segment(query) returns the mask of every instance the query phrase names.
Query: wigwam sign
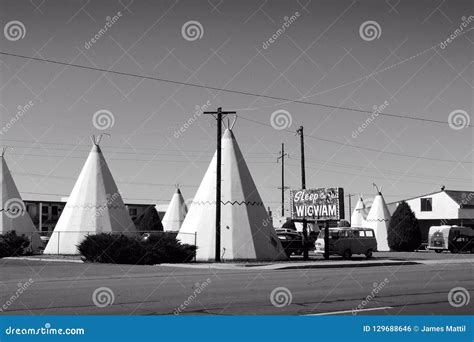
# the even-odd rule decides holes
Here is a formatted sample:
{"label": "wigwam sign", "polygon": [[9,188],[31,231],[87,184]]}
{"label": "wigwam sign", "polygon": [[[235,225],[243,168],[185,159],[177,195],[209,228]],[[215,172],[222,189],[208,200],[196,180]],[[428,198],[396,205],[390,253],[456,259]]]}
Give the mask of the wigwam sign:
{"label": "wigwam sign", "polygon": [[344,218],[344,197],[343,188],[320,188],[316,189],[290,190],[290,203],[292,219],[321,219],[338,220]]}

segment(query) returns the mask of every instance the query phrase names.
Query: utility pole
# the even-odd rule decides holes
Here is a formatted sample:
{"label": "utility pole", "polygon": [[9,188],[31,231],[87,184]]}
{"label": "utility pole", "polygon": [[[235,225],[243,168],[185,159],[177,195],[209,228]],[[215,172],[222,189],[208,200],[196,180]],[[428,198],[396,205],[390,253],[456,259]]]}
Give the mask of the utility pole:
{"label": "utility pole", "polygon": [[[349,214],[353,213],[352,212],[351,203],[351,198],[355,195],[353,194],[348,194],[347,197],[348,197],[349,209]],[[352,225],[352,221],[351,223],[349,218],[349,221]]]}
{"label": "utility pole", "polygon": [[281,216],[284,217],[285,217],[284,206],[284,192],[287,187],[285,187],[284,168],[284,166],[285,156],[289,156],[284,150],[284,143],[282,143],[282,148],[280,152],[280,156],[277,159],[277,163],[281,158],[282,163],[281,178]]}
{"label": "utility pole", "polygon": [[[297,130],[297,135],[298,133],[300,137],[301,153],[301,168],[302,186],[302,190],[306,189],[305,168],[305,163],[304,140],[304,135],[303,126],[299,126],[301,127]],[[306,218],[303,218],[303,258],[304,260],[308,260],[309,256],[308,251],[308,242],[307,223]]]}
{"label": "utility pole", "polygon": [[221,259],[221,252],[220,254],[221,246],[221,173],[222,153],[221,149],[222,127],[222,119],[229,114],[236,114],[236,111],[227,111],[223,112],[221,107],[219,107],[216,112],[203,112],[203,114],[213,115],[217,122],[217,155],[216,178],[216,211],[215,228],[216,232],[215,241],[215,261],[220,263]]}

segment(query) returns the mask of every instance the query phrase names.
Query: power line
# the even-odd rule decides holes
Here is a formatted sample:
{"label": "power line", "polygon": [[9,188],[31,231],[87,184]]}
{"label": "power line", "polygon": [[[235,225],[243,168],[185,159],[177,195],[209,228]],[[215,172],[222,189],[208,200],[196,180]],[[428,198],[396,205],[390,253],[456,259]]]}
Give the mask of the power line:
{"label": "power line", "polygon": [[[14,139],[6,139],[2,138],[1,140],[2,142],[6,141],[27,143],[36,145],[38,146],[32,146],[8,145],[8,147],[17,148],[33,149],[35,148],[45,150],[60,150],[71,151],[71,149],[68,149],[56,147],[52,147],[42,148],[41,145],[58,145],[71,146],[76,148],[74,151],[86,152],[90,152],[90,145],[84,144],[75,144],[59,142],[51,142],[26,140]],[[196,153],[200,155],[212,154],[216,151],[212,150],[207,151],[201,150],[173,149],[165,148],[154,148],[139,146],[134,147],[124,146],[115,146],[107,145],[106,148],[107,150],[112,149],[122,149],[135,151],[133,153],[129,153],[120,151],[112,151],[113,153],[128,154],[134,154],[155,155],[155,153],[146,153],[137,152],[141,150],[146,150],[162,152],[179,152],[188,154]],[[268,155],[268,152],[250,152],[245,155]],[[76,149],[78,147],[87,147],[87,149]]]}
{"label": "power line", "polygon": [[[335,144],[346,147],[374,152],[402,157],[432,161],[456,163],[467,164],[473,164],[472,161],[463,161],[452,159],[433,158],[394,152],[373,148],[354,145],[330,139],[318,137],[313,135],[306,135],[308,138]],[[178,150],[141,147],[134,148],[134,147],[111,146],[107,148],[128,149],[136,151],[140,149],[156,151],[170,151],[196,153],[203,155],[205,151],[189,150]],[[67,146],[88,146],[90,145],[85,145],[62,143],[31,141],[15,139],[2,139],[2,141],[12,141],[39,144],[44,144],[55,145],[59,144]],[[271,125],[266,123],[238,115],[238,117],[244,120],[274,129]],[[131,153],[122,152],[118,151],[114,151],[114,153],[127,154],[154,155],[139,152]],[[134,159],[122,159],[112,158],[112,160],[125,160],[148,161],[150,160]],[[296,133],[294,131],[287,129],[280,130],[292,134]],[[249,154],[257,155],[261,155],[266,153],[254,153]],[[76,151],[86,152],[90,150],[78,150]],[[23,148],[35,148],[33,147],[27,147],[17,146]],[[50,157],[47,155],[35,155],[39,156]],[[23,155],[36,156],[31,154],[25,154]],[[61,149],[56,147],[57,148],[47,148],[50,149]],[[164,161],[162,160],[153,160],[156,161]],[[79,158],[77,157],[71,157],[72,158]],[[60,150],[66,150],[65,148]],[[212,151],[207,153],[213,153]]]}
{"label": "power line", "polygon": [[[162,78],[124,72],[112,70],[69,63],[57,61],[49,59],[35,57],[3,52],[0,51],[0,55],[8,56],[31,60],[70,67],[78,68],[88,70],[114,74],[122,76],[126,76],[172,84],[205,89],[241,95],[288,102],[321,107],[332,109],[336,109],[361,113],[368,114],[373,114],[373,111],[364,110],[355,108],[345,107],[320,103],[274,96],[262,94],[258,94],[244,91],[228,89],[193,83],[185,82]],[[416,117],[406,115],[389,113],[379,113],[377,115],[398,118],[440,124],[448,124],[448,122],[439,120]],[[473,125],[468,125],[468,127],[474,127]]]}
{"label": "power line", "polygon": [[[398,182],[402,182],[418,184],[422,184],[433,185],[433,183],[424,182],[408,180],[406,179],[397,179],[386,177],[382,175],[379,176],[375,175],[370,175],[362,173],[358,174],[351,173],[337,170],[330,170],[321,168],[307,167],[305,168],[309,169],[316,170],[318,171],[332,173],[350,175],[358,177],[371,178],[371,179],[376,178],[378,178],[386,180]],[[299,165],[295,164],[286,164],[289,166],[295,167],[299,167]],[[469,181],[470,185],[472,185],[471,181],[470,183]]]}
{"label": "power line", "polygon": [[[367,174],[370,173],[375,173],[378,171],[384,172],[384,178],[388,174],[392,176],[397,176],[413,178],[417,178],[425,180],[430,179],[434,181],[460,183],[471,183],[471,180],[466,178],[446,177],[433,175],[410,173],[400,171],[372,168],[365,171],[363,175],[346,172],[339,170],[333,170],[325,166],[320,168],[313,167],[309,167],[309,169],[328,172],[341,173],[351,175],[359,175],[365,177],[383,177],[377,174]],[[352,170],[360,170],[361,166],[350,164],[346,164],[322,160],[315,162],[318,159],[310,158],[305,158],[313,161],[308,164],[320,164],[321,162],[327,164],[335,164],[330,166]],[[23,176],[42,177],[70,180],[75,180],[76,178],[72,177],[52,175],[21,172],[11,172],[14,174]],[[133,185],[158,186],[170,186],[170,184],[146,182],[136,182],[118,181],[117,183]],[[183,187],[191,187],[195,188],[198,186],[187,184],[179,184]],[[274,164],[274,160],[270,162],[261,162],[267,164]],[[275,188],[274,186],[267,186],[263,185],[260,187]],[[287,164],[291,166],[298,166],[295,164]],[[425,181],[419,184],[427,184]],[[132,160],[131,158],[126,160]]]}
{"label": "power line", "polygon": [[[472,161],[462,161],[451,159],[447,159],[433,158],[413,155],[394,152],[387,151],[368,147],[357,146],[342,142],[325,138],[321,138],[316,136],[310,135],[305,135],[306,137],[317,140],[335,144],[357,149],[393,155],[410,158],[421,159],[425,160],[445,162],[458,163],[472,164]],[[274,129],[271,125],[256,120],[243,117],[239,115],[239,118],[264,126],[270,127]],[[288,129],[282,129],[282,131],[294,134],[296,132]]]}

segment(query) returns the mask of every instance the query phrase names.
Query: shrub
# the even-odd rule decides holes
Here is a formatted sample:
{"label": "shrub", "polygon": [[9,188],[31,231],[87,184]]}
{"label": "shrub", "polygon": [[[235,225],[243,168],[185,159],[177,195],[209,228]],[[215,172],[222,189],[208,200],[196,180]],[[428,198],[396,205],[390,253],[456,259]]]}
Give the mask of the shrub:
{"label": "shrub", "polygon": [[408,204],[404,200],[398,206],[392,216],[389,225],[387,233],[388,244],[391,249],[397,251],[413,251],[419,247],[421,243],[421,233],[418,220]]}
{"label": "shrub", "polygon": [[195,257],[196,247],[180,243],[176,238],[174,234],[163,233],[159,235],[152,235],[145,239],[138,236],[128,237],[122,234],[118,235],[107,233],[87,236],[85,240],[77,247],[84,261],[89,262],[126,264],[144,264],[149,265],[163,263],[179,263],[191,261]]}
{"label": "shrub", "polygon": [[3,235],[0,235],[0,258],[14,256],[20,256],[29,254],[28,248],[31,242],[24,236],[18,236],[15,231],[10,231]]}
{"label": "shrub", "polygon": [[[194,258],[196,250],[196,246],[181,244],[176,238],[176,234],[174,233],[169,234],[151,235],[147,240],[142,243],[146,251],[146,258],[150,259],[151,263],[177,263],[190,262]],[[157,260],[161,262],[153,262]]]}

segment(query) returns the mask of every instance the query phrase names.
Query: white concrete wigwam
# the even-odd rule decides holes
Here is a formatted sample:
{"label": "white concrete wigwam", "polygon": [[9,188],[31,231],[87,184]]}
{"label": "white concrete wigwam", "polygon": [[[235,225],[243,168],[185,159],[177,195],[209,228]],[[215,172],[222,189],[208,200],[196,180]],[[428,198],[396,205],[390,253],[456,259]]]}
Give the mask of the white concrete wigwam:
{"label": "white concrete wigwam", "polygon": [[5,234],[10,231],[14,231],[18,237],[23,235],[30,240],[30,248],[34,251],[38,251],[43,245],[38,231],[35,227],[26,209],[26,206],[21,197],[8,167],[4,157],[6,148],[3,148],[1,154],[1,182],[0,186],[1,190],[1,207],[0,234]]}
{"label": "white concrete wigwam", "polygon": [[97,234],[105,232],[136,232],[136,228],[130,217],[110,171],[99,146],[102,135],[97,138],[92,136],[93,146],[72,191],[44,252],[46,254],[78,254],[77,246],[87,235]]}
{"label": "white concrete wigwam", "polygon": [[381,192],[375,184],[373,184],[377,190],[377,194],[373,202],[364,224],[364,227],[374,229],[375,234],[377,241],[377,245],[378,251],[391,251],[388,245],[387,236],[387,232],[391,216]]}
{"label": "white concrete wigwam", "polygon": [[365,220],[368,214],[368,211],[361,195],[359,195],[359,198],[357,203],[351,216],[351,227],[363,227],[364,223]]}
{"label": "white concrete wigwam", "polygon": [[162,220],[162,223],[164,231],[171,231],[178,232],[186,216],[188,209],[179,187],[177,185],[177,189],[173,196],[171,200],[164,216]]}
{"label": "white concrete wigwam", "polygon": [[[285,260],[286,256],[283,248],[277,236],[270,218],[257,189],[232,131],[232,126],[224,132],[222,139],[222,171],[221,224],[221,249],[220,253],[222,261],[237,260]],[[183,243],[194,244],[196,238],[197,252],[196,260],[207,261],[215,260],[215,210],[216,176],[217,152],[216,152],[198,189],[188,213],[179,232],[178,237]]]}

